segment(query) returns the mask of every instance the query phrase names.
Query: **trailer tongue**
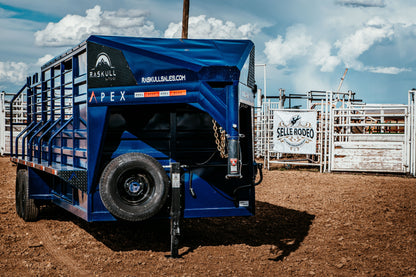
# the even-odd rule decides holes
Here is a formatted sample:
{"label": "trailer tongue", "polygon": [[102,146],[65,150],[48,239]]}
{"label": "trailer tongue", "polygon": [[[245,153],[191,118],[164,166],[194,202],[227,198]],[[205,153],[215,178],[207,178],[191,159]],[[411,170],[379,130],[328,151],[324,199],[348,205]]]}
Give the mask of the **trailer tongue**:
{"label": "trailer tongue", "polygon": [[[116,220],[141,221],[156,217],[170,217],[176,219],[171,230],[179,230],[179,218],[231,216],[248,216],[255,213],[255,181],[258,168],[253,157],[253,112],[255,87],[254,74],[254,44],[247,40],[187,40],[100,36],[91,36],[84,42],[45,64],[40,73],[28,78],[24,87],[15,95],[14,100],[21,94],[26,94],[27,117],[25,130],[12,140],[11,160],[17,164],[16,205],[18,215],[26,220],[36,220],[41,203],[51,202],[88,221],[109,221]],[[12,100],[10,110],[14,111]]]}

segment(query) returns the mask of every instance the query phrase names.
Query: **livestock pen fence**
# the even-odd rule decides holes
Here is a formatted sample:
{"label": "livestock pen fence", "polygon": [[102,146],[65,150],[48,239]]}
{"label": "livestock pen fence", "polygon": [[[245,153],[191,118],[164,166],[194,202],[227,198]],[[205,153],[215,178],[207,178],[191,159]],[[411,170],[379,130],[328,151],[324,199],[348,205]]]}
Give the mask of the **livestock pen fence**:
{"label": "livestock pen fence", "polygon": [[[363,104],[354,98],[354,92],[344,92],[310,91],[303,95],[280,95],[279,101],[273,102],[269,99],[256,108],[255,119],[255,157],[264,159],[264,166],[268,169],[275,164],[292,165],[301,165],[318,167],[321,172],[340,171],[359,171],[409,173],[416,177],[416,90],[410,90],[408,94],[408,104]],[[316,134],[315,151],[310,153],[289,153],[276,151],[274,130],[275,114],[280,111],[288,112],[295,114],[299,112],[311,112],[316,114]],[[26,119],[26,110],[25,95],[21,94],[14,103],[12,113],[10,109],[10,99],[14,96],[0,91],[0,155],[10,154],[10,136],[13,131],[15,137],[23,130]],[[292,103],[296,99],[305,100],[306,109],[294,109]],[[289,101],[289,108],[283,108],[285,103]],[[11,120],[13,120],[13,130],[9,129]]]}
{"label": "livestock pen fence", "polygon": [[[278,98],[279,102],[272,102],[270,98],[262,103],[261,107],[257,107],[257,112],[255,116],[255,153],[257,158],[264,158],[264,167],[269,169],[271,165],[276,164],[318,166],[321,172],[328,171],[330,155],[331,137],[331,115],[332,109],[338,106],[347,106],[354,102],[354,93],[350,91],[345,93],[337,92],[337,93],[325,91],[310,91],[303,95],[299,94],[293,95],[294,94],[287,95],[281,90]],[[313,122],[314,136],[314,141],[306,141],[300,137],[288,137],[276,139],[276,124],[289,128],[290,122],[278,122],[277,117],[282,113],[287,113],[290,118],[291,114],[296,117],[303,116],[309,113],[313,114],[317,120]],[[279,151],[279,145],[286,143],[293,145],[289,140],[299,143],[304,142],[304,145],[308,144],[309,150],[300,149],[295,147],[286,151]],[[293,104],[294,100],[302,101],[302,106],[306,106],[306,109],[299,109]],[[283,108],[286,103],[290,104],[288,108]],[[311,123],[307,122],[300,125],[306,125]]]}
{"label": "livestock pen fence", "polygon": [[[13,131],[13,136],[16,137],[19,133],[23,131],[26,126],[27,115],[27,111],[25,99],[25,92],[19,95],[15,101],[12,110],[10,110],[10,101],[14,96],[14,94],[7,93],[3,91],[4,92],[0,92],[0,155],[11,154],[10,144],[10,139]],[[13,128],[11,128],[11,122],[13,122]]]}
{"label": "livestock pen fence", "polygon": [[[409,173],[416,177],[416,98],[416,90],[410,90],[408,96],[408,104],[365,104],[355,98],[355,92],[333,92],[311,91],[303,95],[289,96],[280,95],[278,102],[264,101],[257,109],[255,117],[255,153],[257,158],[264,158],[264,167],[268,169],[275,164],[313,166],[319,167],[320,172],[347,171]],[[295,98],[306,101],[306,109],[295,109],[290,103],[288,108],[283,108],[286,100]],[[310,120],[311,115],[315,116],[315,122]],[[311,131],[308,139],[308,127]]]}

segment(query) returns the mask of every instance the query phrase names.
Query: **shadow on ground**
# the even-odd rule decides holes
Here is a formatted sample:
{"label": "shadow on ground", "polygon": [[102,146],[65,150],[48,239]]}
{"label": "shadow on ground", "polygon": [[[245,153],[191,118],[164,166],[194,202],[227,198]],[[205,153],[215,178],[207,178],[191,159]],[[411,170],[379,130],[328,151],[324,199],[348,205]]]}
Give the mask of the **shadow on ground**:
{"label": "shadow on ground", "polygon": [[[180,246],[189,249],[179,255],[183,256],[202,246],[212,246],[242,244],[251,246],[272,245],[271,253],[277,255],[273,260],[279,261],[297,249],[308,234],[311,225],[315,216],[307,213],[281,207],[264,202],[256,201],[256,215],[251,217],[237,217],[186,219],[182,221],[182,233]],[[68,213],[56,212],[59,208],[54,207],[43,211],[42,218],[52,220],[72,221],[108,247],[115,251],[148,250],[166,252],[170,251],[170,233],[168,220],[155,220],[138,223],[120,222],[100,222],[88,223]]]}

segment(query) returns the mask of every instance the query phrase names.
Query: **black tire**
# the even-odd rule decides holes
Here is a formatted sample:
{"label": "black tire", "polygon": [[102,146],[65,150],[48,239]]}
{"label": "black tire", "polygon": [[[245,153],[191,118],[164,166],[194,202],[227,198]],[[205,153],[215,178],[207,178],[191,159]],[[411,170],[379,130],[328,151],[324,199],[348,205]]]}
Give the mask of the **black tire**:
{"label": "black tire", "polygon": [[118,218],[129,221],[140,221],[148,219],[157,214],[165,204],[169,190],[169,181],[166,172],[158,161],[152,157],[141,153],[126,153],[114,159],[106,166],[101,175],[99,191],[102,202],[111,214]]}
{"label": "black tire", "polygon": [[39,207],[36,203],[34,199],[29,199],[29,180],[28,171],[25,169],[19,169],[17,172],[15,193],[16,209],[18,216],[22,218],[25,221],[35,221],[38,219],[39,211]]}

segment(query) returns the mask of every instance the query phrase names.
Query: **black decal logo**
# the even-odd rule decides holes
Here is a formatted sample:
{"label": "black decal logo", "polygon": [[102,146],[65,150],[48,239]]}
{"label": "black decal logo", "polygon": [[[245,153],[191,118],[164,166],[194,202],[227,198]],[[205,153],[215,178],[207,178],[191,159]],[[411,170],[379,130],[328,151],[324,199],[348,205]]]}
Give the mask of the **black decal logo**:
{"label": "black decal logo", "polygon": [[108,54],[102,52],[98,54],[95,65],[90,71],[89,74],[89,78],[95,79],[93,78],[101,79],[107,81],[115,81],[117,76],[115,68],[112,64],[111,60]]}
{"label": "black decal logo", "polygon": [[87,42],[87,72],[88,76],[87,81],[89,89],[96,88],[112,87],[131,86],[137,85],[136,80],[124,55],[122,50],[91,42]]}
{"label": "black decal logo", "polygon": [[300,118],[300,115],[296,115],[298,116],[293,116],[290,122],[291,122],[291,125],[294,126],[299,119],[300,121],[301,116]]}

